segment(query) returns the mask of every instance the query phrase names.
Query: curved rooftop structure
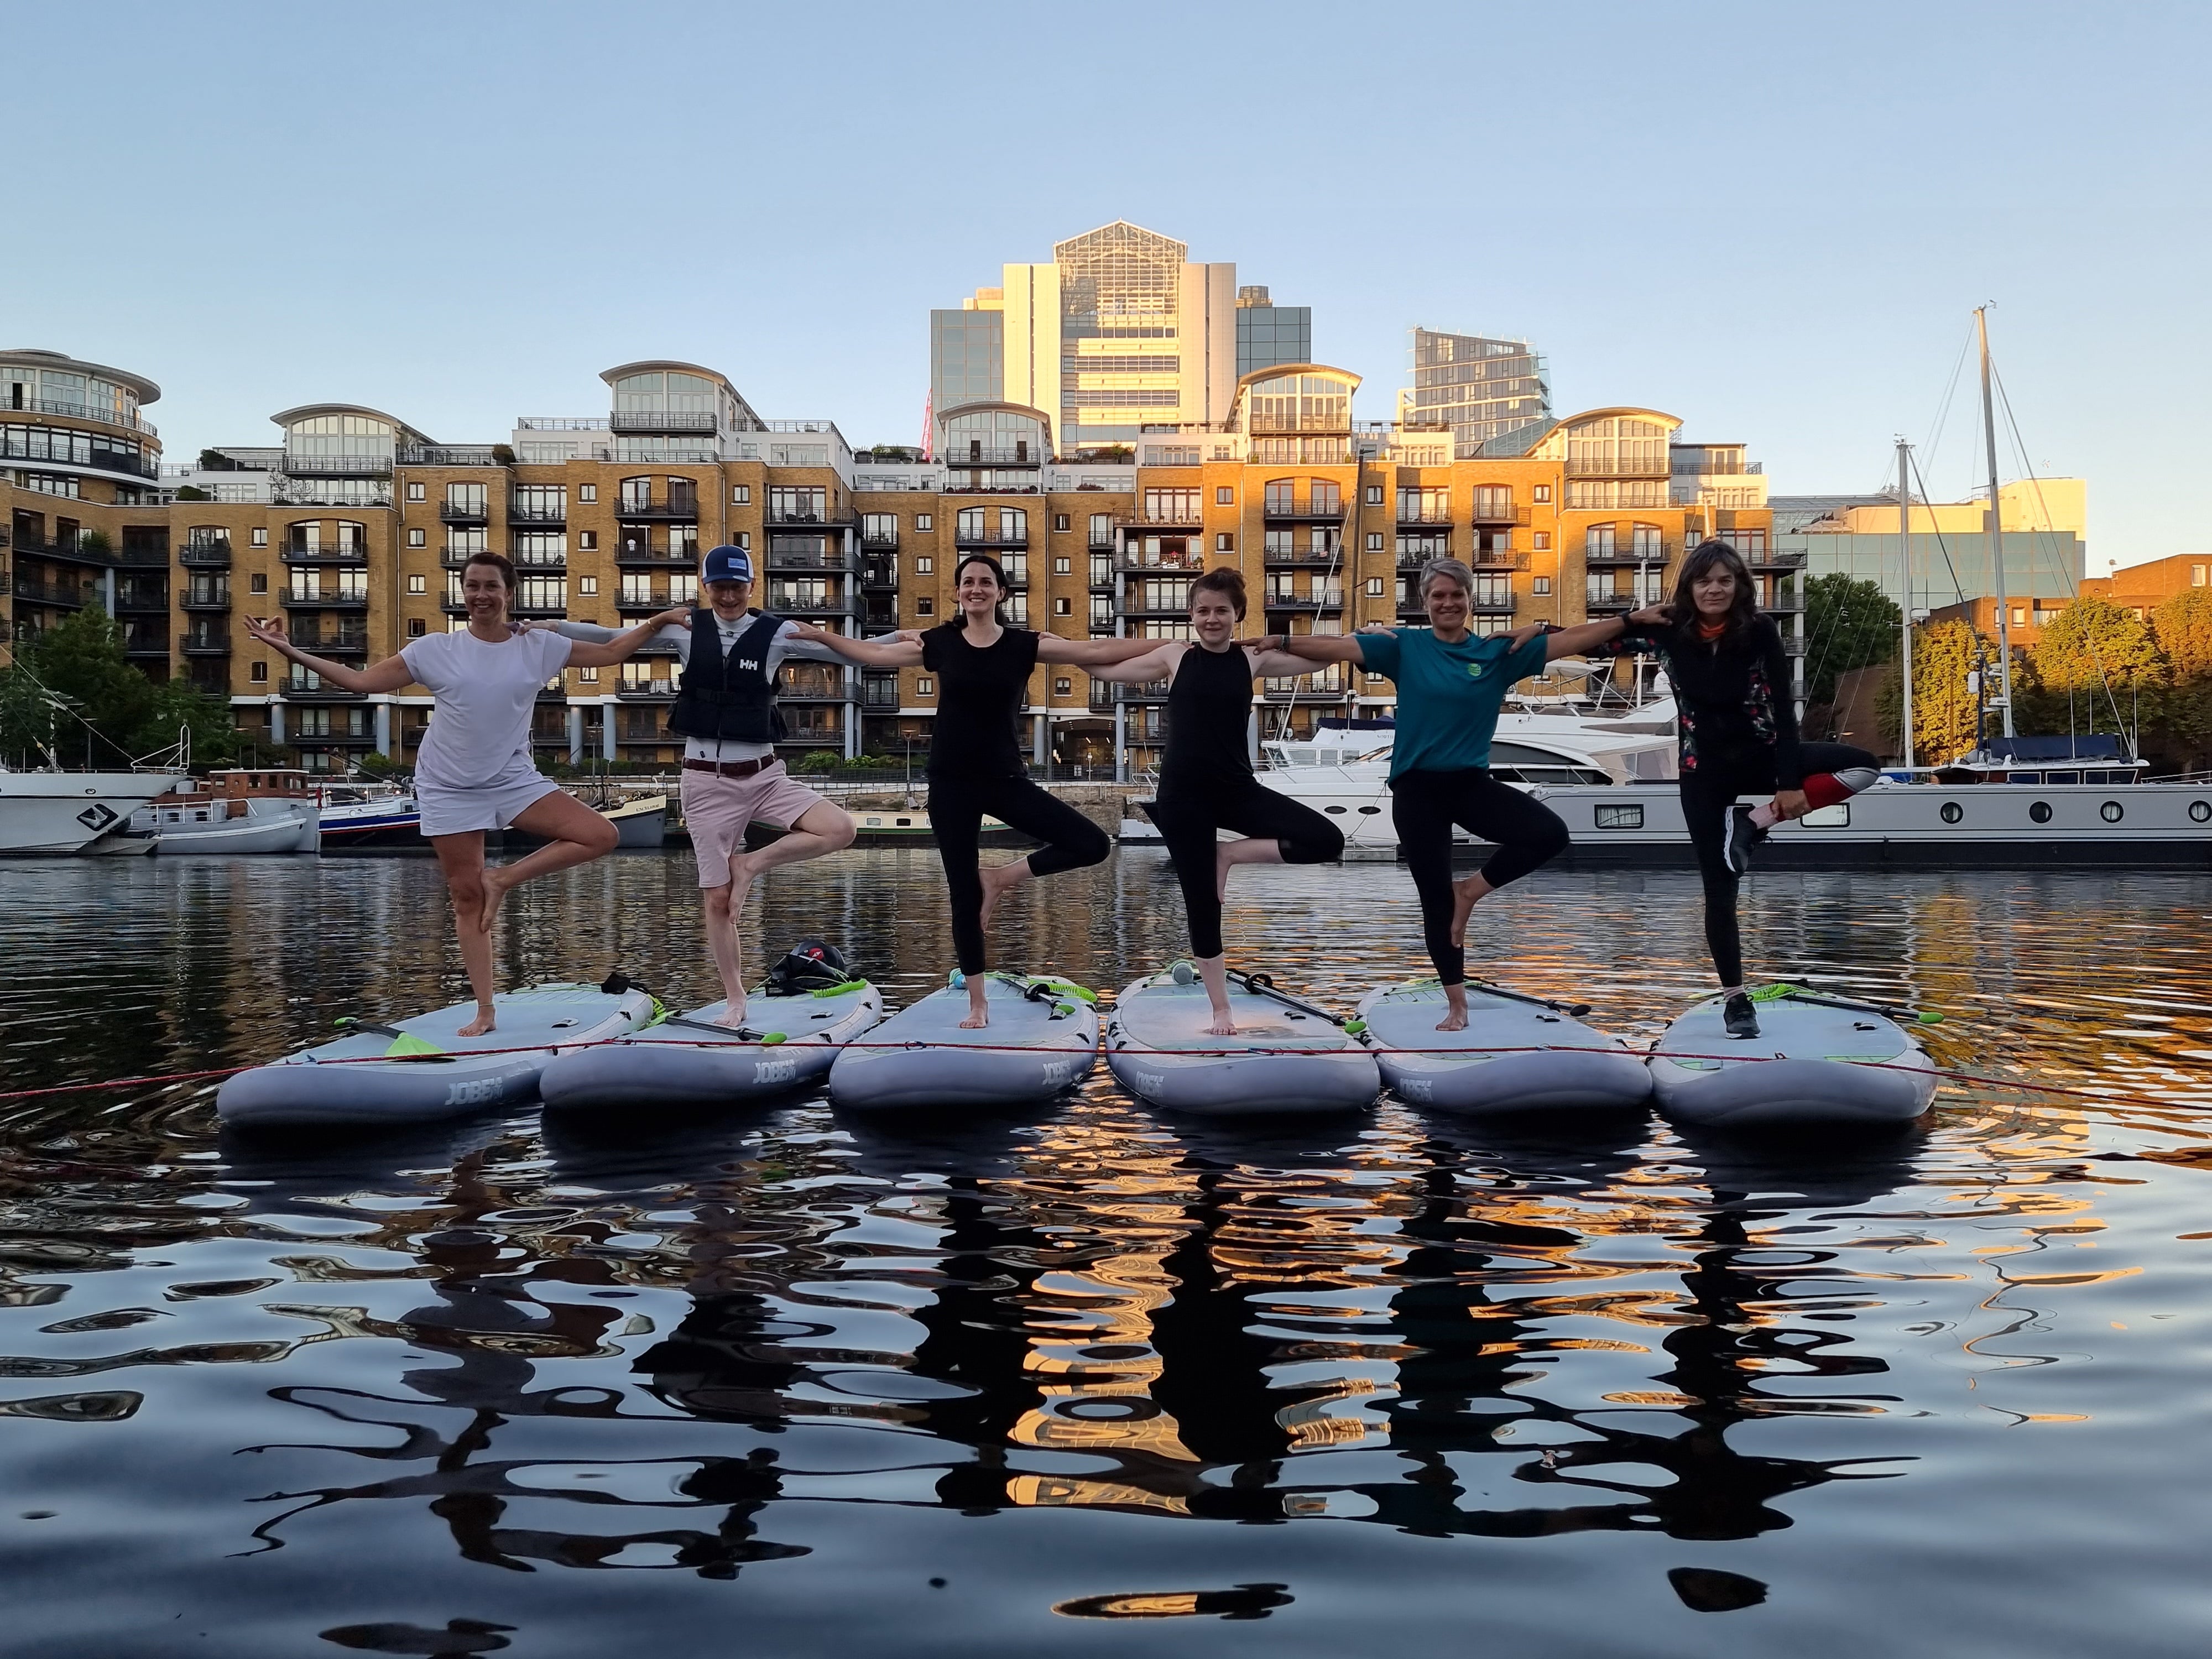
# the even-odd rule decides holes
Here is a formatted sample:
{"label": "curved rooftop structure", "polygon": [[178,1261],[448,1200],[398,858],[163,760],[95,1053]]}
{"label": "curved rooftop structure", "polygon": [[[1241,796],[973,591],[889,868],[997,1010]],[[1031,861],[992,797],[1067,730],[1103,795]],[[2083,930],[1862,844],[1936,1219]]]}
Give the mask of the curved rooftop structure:
{"label": "curved rooftop structure", "polygon": [[149,404],[160,399],[160,386],[148,379],[128,371],[70,357],[65,354],[44,348],[0,349],[0,365],[16,363],[108,380],[129,390],[138,404]]}

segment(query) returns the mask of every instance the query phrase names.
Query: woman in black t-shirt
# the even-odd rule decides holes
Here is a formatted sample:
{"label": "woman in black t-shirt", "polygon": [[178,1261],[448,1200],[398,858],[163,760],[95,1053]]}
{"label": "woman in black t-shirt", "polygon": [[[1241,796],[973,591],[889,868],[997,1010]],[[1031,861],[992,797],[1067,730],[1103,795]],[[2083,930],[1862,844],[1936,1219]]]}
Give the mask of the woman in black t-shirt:
{"label": "woman in black t-shirt", "polygon": [[[801,628],[798,636],[817,641],[852,660],[878,668],[925,667],[939,680],[927,768],[931,823],[948,883],[957,962],[967,984],[970,1010],[965,1028],[987,1025],[985,929],[999,899],[1021,880],[1101,862],[1111,848],[1104,830],[1028,779],[1015,724],[1030,674],[1038,663],[1104,665],[1133,656],[1158,644],[1151,640],[1078,641],[1005,625],[998,611],[1009,587],[1003,568],[989,556],[972,553],[961,557],[953,579],[962,618],[922,632],[864,641],[818,629]],[[988,814],[1046,844],[1021,859],[983,869],[978,854],[981,818]]]}

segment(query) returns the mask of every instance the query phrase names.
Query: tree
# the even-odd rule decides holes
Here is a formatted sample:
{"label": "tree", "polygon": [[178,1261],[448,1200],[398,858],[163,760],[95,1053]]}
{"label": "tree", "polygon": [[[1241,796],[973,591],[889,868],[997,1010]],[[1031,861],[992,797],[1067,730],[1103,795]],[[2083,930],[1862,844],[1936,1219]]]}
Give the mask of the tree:
{"label": "tree", "polygon": [[2166,659],[2174,684],[2212,681],[2212,588],[2191,587],[2177,593],[2160,604],[2152,613],[2151,626],[2157,646]]}
{"label": "tree", "polygon": [[1807,587],[1808,678],[1807,697],[1809,702],[1832,702],[1838,677],[1849,670],[1894,661],[1899,648],[1902,612],[1875,583],[1833,572],[1813,579]]}
{"label": "tree", "polygon": [[[1995,663],[1994,649],[1967,623],[1953,620],[1916,630],[1913,638],[1914,740],[1916,764],[1937,764],[1972,750],[1977,742],[1976,698],[1969,689],[1968,676],[1984,661]],[[1893,679],[1882,691],[1880,705],[1882,728],[1894,741],[1902,732],[1902,684]]]}
{"label": "tree", "polygon": [[154,684],[126,660],[118,624],[101,610],[87,608],[40,635],[35,643],[19,650],[17,664],[0,677],[0,754],[31,759],[48,747],[61,762],[104,767],[122,765],[176,744],[180,729],[190,728],[195,761],[218,762],[234,758],[239,738],[226,704],[184,681]]}
{"label": "tree", "polygon": [[2132,728],[2139,714],[2155,718],[2160,694],[2171,678],[2166,661],[2148,627],[2129,611],[2095,596],[2071,601],[2039,634],[2028,653],[2026,675],[2017,676],[2015,726],[2021,731],[2111,731]]}

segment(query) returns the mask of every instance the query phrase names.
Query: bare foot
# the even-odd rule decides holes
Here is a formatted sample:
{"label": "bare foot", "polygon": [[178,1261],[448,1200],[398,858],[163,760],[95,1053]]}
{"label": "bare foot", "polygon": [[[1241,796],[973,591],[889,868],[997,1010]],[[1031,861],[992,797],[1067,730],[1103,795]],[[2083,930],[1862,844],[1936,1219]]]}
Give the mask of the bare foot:
{"label": "bare foot", "polygon": [[728,999],[725,1012],[712,1023],[727,1029],[738,1029],[743,1025],[745,1017],[746,1006],[744,995],[741,993]]}
{"label": "bare foot", "polygon": [[479,932],[489,933],[497,913],[513,884],[496,869],[487,869],[482,878],[483,896],[480,902],[477,921]]}
{"label": "bare foot", "polygon": [[1468,1024],[1468,1009],[1463,986],[1445,987],[1448,1011],[1445,1018],[1438,1023],[1435,1028],[1437,1031],[1454,1031],[1464,1030]]}
{"label": "bare foot", "polygon": [[980,872],[983,895],[980,915],[980,924],[988,930],[999,900],[1027,873],[1026,859],[984,868]]}
{"label": "bare foot", "polygon": [[1454,907],[1449,937],[1454,946],[1464,948],[1467,927],[1474,905],[1494,889],[1478,873],[1453,884]]}
{"label": "bare foot", "polygon": [[477,1018],[458,1029],[457,1036],[463,1037],[472,1037],[492,1033],[495,1029],[495,1010],[491,1005],[479,1004]]}
{"label": "bare foot", "polygon": [[1227,884],[1231,862],[1228,855],[1228,848],[1231,843],[1221,843],[1216,852],[1216,885],[1218,900],[1225,902]]}
{"label": "bare foot", "polygon": [[969,1013],[960,1024],[960,1029],[981,1029],[988,1025],[988,1016],[987,988],[980,975],[970,980],[969,987]]}
{"label": "bare foot", "polygon": [[1231,1014],[1224,1011],[1217,1011],[1213,1023],[1207,1029],[1207,1034],[1220,1036],[1232,1036],[1237,1035],[1237,1028]]}

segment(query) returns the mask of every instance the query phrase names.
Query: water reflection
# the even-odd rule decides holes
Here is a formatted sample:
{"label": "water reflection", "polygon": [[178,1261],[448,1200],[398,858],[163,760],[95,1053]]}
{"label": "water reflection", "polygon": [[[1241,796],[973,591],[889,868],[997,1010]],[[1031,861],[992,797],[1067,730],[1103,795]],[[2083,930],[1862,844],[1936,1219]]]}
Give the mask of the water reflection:
{"label": "water reflection", "polygon": [[[9,1109],[0,1165],[0,1451],[25,1515],[125,1536],[139,1577],[177,1601],[254,1593],[242,1574],[341,1572],[364,1539],[396,1574],[391,1605],[364,1609],[310,1590],[267,1651],[417,1640],[526,1647],[546,1628],[531,1598],[586,1570],[606,1607],[681,1582],[805,1596],[817,1620],[895,1647],[908,1605],[869,1589],[871,1565],[928,1548],[941,1575],[1049,1619],[1245,1620],[1301,1632],[1427,1550],[1641,1564],[1589,1618],[1802,1607],[1807,1587],[1776,1535],[1814,1534],[1826,1559],[1869,1572],[1908,1516],[2033,1554],[2042,1537],[2148,1594],[2174,1572],[2204,1459],[2145,1425],[2158,1449],[2120,1481],[2056,1440],[2006,1454],[2087,1511],[2142,1519],[2124,1555],[2083,1544],[2080,1527],[1991,1498],[1962,1425],[2129,1433],[2143,1395],[2182,1389],[2203,1332],[2176,1291],[2197,1259],[2212,982],[2190,927],[2150,928],[2094,974],[2022,915],[2050,890],[2015,878],[1928,878],[1920,890],[1808,876],[1767,894],[1759,949],[1858,990],[1947,1007],[1946,1061],[2128,1097],[2124,1107],[1954,1087],[1927,1127],[1885,1139],[1794,1147],[1686,1136],[1641,1116],[1552,1142],[1384,1108],[1291,1133],[1164,1119],[1099,1081],[1046,1114],[921,1127],[847,1121],[812,1100],[653,1135],[545,1131],[532,1115],[320,1150],[218,1141],[200,1088],[51,1098]],[[338,1012],[392,1012],[448,972],[442,927],[367,957],[319,943],[405,933],[428,913],[432,872],[330,865],[319,932],[299,931],[304,891],[214,866],[122,877],[113,944],[0,993],[11,1058],[44,1079],[181,1068],[280,1051]],[[1583,994],[1619,1029],[1652,1032],[1699,979],[1690,882],[1636,872],[1550,883],[1497,927],[1532,988]],[[676,860],[612,860],[517,920],[510,963],[562,978],[623,965],[670,988],[698,974]],[[1307,989],[1340,1000],[1407,965],[1397,872],[1352,869],[1293,878],[1242,921]],[[937,978],[926,876],[848,860],[770,890],[766,939],[832,913],[896,1003]],[[1019,915],[1019,951],[1110,985],[1176,945],[1154,869],[1127,859]],[[35,872],[30,944],[77,928],[88,877]],[[143,1456],[167,1522],[131,1529],[91,1498]],[[1496,1603],[1559,1629],[1527,1567],[1505,1569]],[[44,1035],[88,996],[123,1009],[118,1034]],[[74,1555],[49,1551],[51,1632],[68,1632]],[[1948,1606],[1958,1576],[1905,1572],[1893,1601]],[[2094,880],[2067,899],[2127,921],[2126,894]],[[1693,1559],[1650,1562],[1636,1534],[1701,1546]]]}

